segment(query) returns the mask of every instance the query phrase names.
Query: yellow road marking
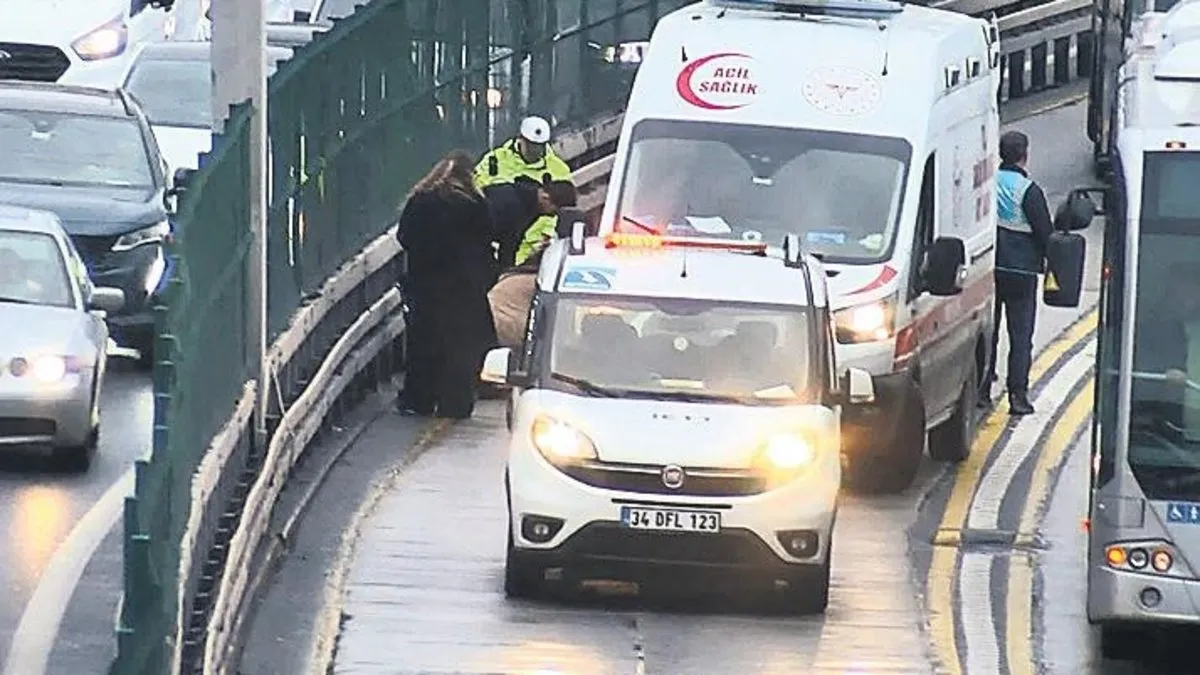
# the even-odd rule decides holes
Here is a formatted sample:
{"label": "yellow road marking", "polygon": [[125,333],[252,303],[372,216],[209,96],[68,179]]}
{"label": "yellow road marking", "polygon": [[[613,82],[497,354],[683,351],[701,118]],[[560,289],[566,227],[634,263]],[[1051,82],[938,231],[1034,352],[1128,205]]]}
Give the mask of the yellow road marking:
{"label": "yellow road marking", "polygon": [[[1088,422],[1092,409],[1094,381],[1090,380],[1074,398],[1061,416],[1042,449],[1034,471],[1021,518],[1017,545],[1032,539],[1050,498],[1050,474],[1061,464],[1071,447],[1071,441]],[[1010,675],[1036,675],[1038,668],[1033,658],[1034,642],[1032,594],[1034,566],[1030,554],[1022,552],[1012,555],[1006,593],[1007,618],[1006,635],[1007,654]]]}
{"label": "yellow road marking", "polygon": [[[926,581],[926,595],[930,617],[930,634],[936,656],[951,675],[963,675],[955,629],[956,608],[954,601],[955,573],[961,529],[965,523],[970,503],[981,479],[985,463],[997,444],[1007,424],[1008,402],[1002,399],[982,424],[968,457],[957,469],[952,489],[933,539],[934,544],[929,572]],[[1050,369],[1072,348],[1088,336],[1098,325],[1098,311],[1093,309],[1052,342],[1039,354],[1031,368],[1030,382],[1039,383]]]}

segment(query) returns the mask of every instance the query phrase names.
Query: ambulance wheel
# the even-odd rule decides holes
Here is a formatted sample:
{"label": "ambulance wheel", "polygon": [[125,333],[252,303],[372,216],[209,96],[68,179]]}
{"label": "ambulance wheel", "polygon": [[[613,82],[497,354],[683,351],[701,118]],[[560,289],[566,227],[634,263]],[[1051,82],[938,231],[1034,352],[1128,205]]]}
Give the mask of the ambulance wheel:
{"label": "ambulance wheel", "polygon": [[977,375],[977,362],[972,358],[953,416],[929,432],[929,454],[932,459],[943,462],[961,462],[969,455],[975,432],[975,412],[979,387]]}
{"label": "ambulance wheel", "polygon": [[1123,661],[1136,660],[1146,653],[1146,636],[1142,632],[1124,625],[1108,624],[1102,624],[1100,632],[1100,649],[1102,656],[1106,659]]}
{"label": "ambulance wheel", "polygon": [[508,535],[505,564],[505,571],[504,588],[506,597],[517,599],[535,599],[541,595],[545,574],[544,568],[530,559],[514,546],[510,524]]}
{"label": "ambulance wheel", "polygon": [[865,448],[849,461],[850,486],[859,492],[869,494],[899,494],[913,483],[922,461],[926,437],[924,406],[917,394],[906,396],[905,408],[899,419],[898,429],[894,438],[872,448]]}
{"label": "ambulance wheel", "polygon": [[782,591],[780,610],[784,613],[798,615],[808,615],[823,614],[828,607],[831,576],[831,557],[827,557],[823,564],[798,570],[790,574],[786,580],[789,587]]}

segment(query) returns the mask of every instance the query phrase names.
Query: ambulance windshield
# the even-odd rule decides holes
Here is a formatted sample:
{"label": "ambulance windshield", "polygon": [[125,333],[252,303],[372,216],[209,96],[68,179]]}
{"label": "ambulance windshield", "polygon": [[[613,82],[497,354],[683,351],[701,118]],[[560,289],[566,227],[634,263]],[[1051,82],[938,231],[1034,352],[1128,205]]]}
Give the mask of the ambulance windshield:
{"label": "ambulance windshield", "polygon": [[812,130],[687,121],[646,120],[635,125],[619,203],[618,217],[673,233],[776,242],[789,232],[799,234],[813,252],[831,262],[872,263],[890,258],[912,150],[903,139]]}
{"label": "ambulance windshield", "polygon": [[[1200,184],[1200,158],[1197,154],[1147,153],[1144,166],[1145,176],[1136,268],[1138,296],[1132,318],[1134,327],[1128,463],[1149,499],[1191,499],[1200,495],[1200,202],[1195,198],[1196,185]],[[1106,320],[1124,328],[1120,316],[1109,316]],[[1108,387],[1116,384],[1110,375]]]}
{"label": "ambulance windshield", "polygon": [[555,305],[550,357],[550,382],[573,391],[674,400],[732,402],[753,405],[794,404],[811,400],[811,389],[823,381],[809,369],[823,366],[824,361],[811,362],[809,313],[803,308],[735,303],[715,303],[710,300],[560,296]]}

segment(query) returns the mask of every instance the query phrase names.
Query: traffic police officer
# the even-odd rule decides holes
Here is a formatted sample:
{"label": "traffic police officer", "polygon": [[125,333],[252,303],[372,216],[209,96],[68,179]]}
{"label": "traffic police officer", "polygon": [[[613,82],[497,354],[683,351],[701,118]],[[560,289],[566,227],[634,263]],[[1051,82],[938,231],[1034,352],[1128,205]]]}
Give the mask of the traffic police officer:
{"label": "traffic police officer", "polygon": [[[1027,174],[1029,137],[1018,131],[1009,131],[1001,136],[999,148],[1001,163],[997,177],[998,208],[997,213],[998,226],[995,254],[995,281],[996,297],[994,325],[998,328],[1001,316],[1005,318],[1009,340],[1007,384],[1010,412],[1014,415],[1026,415],[1035,411],[1028,397],[1028,381],[1032,358],[1032,344],[1037,308],[1038,279],[1043,270],[1048,241],[1053,231],[1052,219],[1044,192]],[[990,404],[990,384],[995,378],[995,366],[998,332],[994,332],[987,380],[980,399],[982,405]]]}
{"label": "traffic police officer", "polygon": [[[500,183],[511,183],[519,176],[527,176],[540,183],[547,184],[553,181],[572,181],[571,168],[550,148],[551,130],[549,122],[541,117],[531,116],[522,120],[518,136],[493,149],[484,155],[475,167],[475,182],[481,188]],[[556,222],[554,216],[541,216],[528,228],[518,248],[515,261],[519,266],[545,237],[553,236]]]}

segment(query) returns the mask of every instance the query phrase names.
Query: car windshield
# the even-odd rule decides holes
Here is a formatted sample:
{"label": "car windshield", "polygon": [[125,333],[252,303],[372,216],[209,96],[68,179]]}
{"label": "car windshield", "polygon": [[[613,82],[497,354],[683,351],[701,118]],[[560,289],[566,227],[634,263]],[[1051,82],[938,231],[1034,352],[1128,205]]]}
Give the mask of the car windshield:
{"label": "car windshield", "polygon": [[1148,497],[1166,498],[1181,494],[1200,495],[1200,202],[1194,194],[1200,182],[1200,157],[1162,153],[1147,154],[1138,246],[1137,282],[1138,295],[1134,316],[1133,366],[1130,406],[1129,463]]}
{"label": "car windshield", "polygon": [[150,123],[157,125],[207,129],[212,127],[211,82],[211,68],[209,60],[170,60],[139,58],[130,73],[124,87],[140,100]]}
{"label": "car windshield", "polygon": [[550,379],[589,393],[685,400],[737,402],[747,404],[790,404],[808,399],[818,379],[810,372],[809,315],[805,309],[681,299],[664,299],[561,296],[555,306],[550,357]]}
{"label": "car windshield", "polygon": [[3,150],[3,158],[0,162],[0,181],[60,185],[96,185],[151,188],[153,183],[148,153],[141,129],[134,119],[38,111],[0,109],[0,146]]}
{"label": "car windshield", "polygon": [[822,131],[702,122],[646,120],[635,125],[617,212],[624,221],[683,234],[777,241],[789,232],[801,235],[810,249],[834,262],[863,263],[883,261],[891,254],[911,151],[906,140]]}
{"label": "car windshield", "polygon": [[73,298],[65,261],[58,243],[52,236],[42,233],[0,229],[0,308],[7,304],[23,304],[73,307]]}

